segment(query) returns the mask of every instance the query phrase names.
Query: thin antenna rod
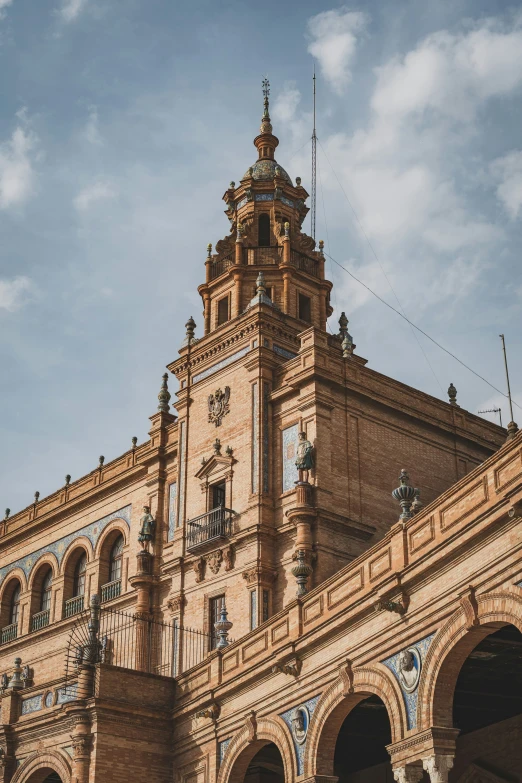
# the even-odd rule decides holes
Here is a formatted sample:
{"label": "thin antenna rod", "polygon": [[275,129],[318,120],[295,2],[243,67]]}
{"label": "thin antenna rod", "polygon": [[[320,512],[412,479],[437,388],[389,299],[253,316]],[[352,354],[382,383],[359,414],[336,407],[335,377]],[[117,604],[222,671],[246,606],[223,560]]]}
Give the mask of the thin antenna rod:
{"label": "thin antenna rod", "polygon": [[506,349],[505,342],[505,338],[503,334],[500,335],[502,342],[503,351],[504,359],[506,376],[507,384],[508,396],[510,411],[511,422],[514,422],[512,402],[510,384],[508,367]]}
{"label": "thin antenna rod", "polygon": [[316,86],[315,63],[314,61],[313,86],[313,122],[312,145],[312,168],[311,219],[311,236],[315,241],[316,229],[316,176],[316,154],[317,146],[316,123]]}
{"label": "thin antenna rod", "polygon": [[500,408],[496,408],[481,410],[478,411],[478,414],[491,413],[498,413],[500,418],[500,425],[502,428],[502,417],[501,408],[499,407]]}

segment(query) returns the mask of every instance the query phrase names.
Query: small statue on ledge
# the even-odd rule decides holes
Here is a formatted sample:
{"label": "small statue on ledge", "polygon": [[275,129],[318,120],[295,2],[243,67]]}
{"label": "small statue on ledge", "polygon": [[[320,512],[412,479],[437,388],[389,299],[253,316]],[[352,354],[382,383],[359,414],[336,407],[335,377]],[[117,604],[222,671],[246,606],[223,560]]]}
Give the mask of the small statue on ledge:
{"label": "small statue on ledge", "polygon": [[307,440],[305,432],[300,432],[298,436],[299,440],[297,451],[297,458],[295,464],[298,470],[298,483],[308,483],[309,472],[314,466],[313,446],[311,442]]}
{"label": "small statue on ledge", "polygon": [[150,506],[144,506],[143,511],[144,513],[140,520],[141,524],[138,540],[141,544],[142,550],[148,553],[149,551],[150,542],[153,540],[155,521],[150,512]]}

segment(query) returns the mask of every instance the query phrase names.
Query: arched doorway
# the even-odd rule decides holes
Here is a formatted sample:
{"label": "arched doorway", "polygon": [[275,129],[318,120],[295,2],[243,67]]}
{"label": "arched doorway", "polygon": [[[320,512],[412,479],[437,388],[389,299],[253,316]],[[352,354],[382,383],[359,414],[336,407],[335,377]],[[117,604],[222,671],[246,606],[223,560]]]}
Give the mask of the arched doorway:
{"label": "arched doorway", "polygon": [[274,743],[271,742],[264,745],[255,755],[250,762],[246,771],[244,778],[244,783],[285,783],[284,768],[282,756],[278,748]]}
{"label": "arched doorway", "polygon": [[386,706],[378,696],[372,695],[358,703],[345,718],[338,733],[334,756],[334,774],[339,777],[339,783],[394,783],[390,758],[385,746],[392,741],[390,722]]}
{"label": "arched doorway", "polygon": [[453,724],[460,732],[457,741],[454,771],[450,777],[455,781],[471,779],[475,780],[488,779],[493,775],[502,780],[516,779],[522,769],[522,743],[518,740],[522,732],[522,634],[514,625],[506,625],[486,636],[468,655],[459,670],[453,697]]}
{"label": "arched doorway", "polygon": [[53,772],[47,776],[44,780],[43,783],[62,783],[62,781],[60,777],[57,773]]}

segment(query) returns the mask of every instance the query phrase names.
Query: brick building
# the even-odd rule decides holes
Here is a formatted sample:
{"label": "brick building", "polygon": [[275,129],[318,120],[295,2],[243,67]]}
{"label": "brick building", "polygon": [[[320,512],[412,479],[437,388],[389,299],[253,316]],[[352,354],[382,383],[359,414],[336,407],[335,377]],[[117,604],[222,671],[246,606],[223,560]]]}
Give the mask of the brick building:
{"label": "brick building", "polygon": [[[343,313],[338,335],[327,333],[331,284],[325,277],[323,249],[301,231],[308,193],[274,160],[278,139],[273,135],[266,94],[255,164],[223,194],[231,233],[208,250],[200,292],[205,312],[201,337],[191,317],[177,357],[167,367],[177,381],[175,416],[165,374],[147,441],[88,474],[3,521],[0,530],[0,776],[7,783],[92,783],[135,780],[150,783],[392,783],[505,783],[522,780],[522,534],[522,436],[476,417],[459,406],[452,386],[448,404],[375,372],[356,351]],[[421,493],[410,486],[405,465]]]}

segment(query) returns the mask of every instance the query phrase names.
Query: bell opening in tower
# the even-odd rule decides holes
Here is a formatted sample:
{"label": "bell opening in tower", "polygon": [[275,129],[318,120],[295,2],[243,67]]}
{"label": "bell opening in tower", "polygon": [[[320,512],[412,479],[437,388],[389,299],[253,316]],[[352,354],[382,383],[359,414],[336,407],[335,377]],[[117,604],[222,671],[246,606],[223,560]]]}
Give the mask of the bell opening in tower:
{"label": "bell opening in tower", "polygon": [[258,224],[258,245],[261,247],[269,247],[271,243],[270,230],[270,218],[267,213],[263,213],[259,215]]}

